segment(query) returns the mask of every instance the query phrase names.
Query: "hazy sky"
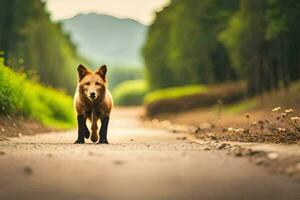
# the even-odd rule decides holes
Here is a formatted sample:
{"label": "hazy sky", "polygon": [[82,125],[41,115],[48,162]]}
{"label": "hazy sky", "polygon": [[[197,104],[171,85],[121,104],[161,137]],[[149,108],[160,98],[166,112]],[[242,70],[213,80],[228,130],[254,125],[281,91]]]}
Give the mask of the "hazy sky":
{"label": "hazy sky", "polygon": [[69,18],[79,13],[96,12],[104,14],[107,14],[122,18],[131,18],[141,22],[145,24],[149,24],[153,19],[154,15],[153,14],[154,11],[162,9],[170,0],[46,0],[48,9],[51,13],[53,19],[55,20]]}

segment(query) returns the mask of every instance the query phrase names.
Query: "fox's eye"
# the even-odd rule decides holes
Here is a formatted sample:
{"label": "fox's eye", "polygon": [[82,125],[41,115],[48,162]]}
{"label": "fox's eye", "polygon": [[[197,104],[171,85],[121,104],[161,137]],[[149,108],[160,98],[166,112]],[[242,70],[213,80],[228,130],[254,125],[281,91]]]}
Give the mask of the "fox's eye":
{"label": "fox's eye", "polygon": [[90,85],[90,82],[86,82],[85,85],[88,86]]}
{"label": "fox's eye", "polygon": [[96,85],[98,86],[102,85],[98,82],[96,82]]}

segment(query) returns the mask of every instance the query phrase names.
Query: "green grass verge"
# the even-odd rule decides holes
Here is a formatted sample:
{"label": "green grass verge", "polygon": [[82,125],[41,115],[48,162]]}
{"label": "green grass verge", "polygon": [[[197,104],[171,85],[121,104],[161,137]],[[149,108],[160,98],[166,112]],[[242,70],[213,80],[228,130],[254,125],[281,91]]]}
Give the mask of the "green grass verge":
{"label": "green grass verge", "polygon": [[258,104],[257,99],[253,98],[254,99],[251,99],[243,101],[233,104],[226,106],[225,105],[224,111],[228,113],[236,114],[248,111],[255,108]]}
{"label": "green grass verge", "polygon": [[232,105],[226,106],[224,110],[227,112],[236,114],[237,113],[245,112],[253,110],[265,110],[270,111],[275,107],[281,106],[284,109],[294,108],[292,109],[298,110],[300,109],[299,105],[300,99],[300,81],[296,81],[292,83],[291,84],[288,89],[284,87],[283,87],[276,91],[267,92],[263,95],[261,96],[257,96],[247,100],[242,101],[238,103]]}
{"label": "green grass verge", "polygon": [[59,128],[68,128],[73,127],[75,123],[74,112],[72,104],[72,98],[67,95],[63,92],[47,87],[43,86],[36,82],[26,79],[26,76],[23,74],[19,74],[14,72],[9,68],[5,66],[3,58],[0,58],[0,114],[18,115],[30,118],[37,120],[43,124],[49,126]]}
{"label": "green grass verge", "polygon": [[190,85],[186,86],[178,87],[173,87],[164,89],[156,90],[147,94],[144,99],[144,103],[147,104],[148,104],[155,101],[165,99],[172,99],[181,97],[194,95],[203,93],[208,91],[208,89],[206,86],[202,85]]}
{"label": "green grass verge", "polygon": [[117,105],[127,106],[134,105],[140,105],[143,103],[143,99],[148,90],[148,84],[143,80],[133,80],[129,81],[126,81],[117,86],[113,91],[114,103]]}

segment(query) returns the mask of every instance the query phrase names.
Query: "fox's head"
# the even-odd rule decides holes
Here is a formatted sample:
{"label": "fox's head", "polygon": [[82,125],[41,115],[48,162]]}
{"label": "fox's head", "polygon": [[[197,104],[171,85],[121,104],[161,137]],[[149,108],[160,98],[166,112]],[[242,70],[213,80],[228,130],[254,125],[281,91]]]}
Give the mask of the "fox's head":
{"label": "fox's head", "polygon": [[92,102],[104,97],[106,90],[107,85],[107,81],[106,77],[107,69],[106,65],[104,65],[97,70],[98,71],[93,72],[87,69],[87,68],[80,64],[77,69],[78,75],[78,91],[79,89],[81,95],[83,95]]}

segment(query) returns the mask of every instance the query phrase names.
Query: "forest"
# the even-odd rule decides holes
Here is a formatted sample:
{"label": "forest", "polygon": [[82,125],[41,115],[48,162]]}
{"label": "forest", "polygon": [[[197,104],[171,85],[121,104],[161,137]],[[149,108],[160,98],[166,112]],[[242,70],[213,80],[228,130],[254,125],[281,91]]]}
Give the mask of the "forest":
{"label": "forest", "polygon": [[[227,93],[224,88],[233,88],[229,84],[238,85],[234,92],[239,98],[235,101],[239,101],[246,91],[248,97],[264,94],[269,91],[275,91],[285,88],[289,88],[290,84],[299,79],[300,73],[300,26],[297,20],[299,18],[300,2],[296,0],[201,0],[172,0],[166,7],[155,13],[155,18],[151,25],[147,28],[148,32],[144,46],[141,50],[144,60],[145,69],[126,66],[110,67],[108,74],[110,87],[118,105],[137,105],[146,104],[165,98],[175,98],[199,94],[204,92],[201,88],[211,88],[206,90],[205,95],[212,96],[209,105],[214,104]],[[25,74],[26,78],[57,89],[72,95],[75,89],[76,81],[76,73],[75,69],[78,63],[89,64],[87,60],[80,56],[70,34],[63,31],[63,25],[59,22],[53,22],[45,2],[34,0],[2,0],[1,4],[0,21],[0,55],[4,60],[3,66],[7,66],[16,72]],[[228,86],[221,87],[225,82]],[[246,85],[246,89],[243,89],[242,85]],[[213,86],[218,85],[219,89]]]}
{"label": "forest", "polygon": [[55,23],[50,20],[50,15],[46,9],[46,5],[45,2],[37,0],[1,0],[0,7],[0,45],[1,55],[5,60],[5,65],[12,67],[16,71],[21,72],[25,72],[28,78],[42,82],[46,85],[61,89],[71,94],[74,92],[76,81],[76,73],[73,72],[79,62],[83,62],[85,61],[76,54],[76,46],[70,41],[70,36],[62,31],[61,23]]}
{"label": "forest", "polygon": [[[1,0],[0,5],[0,115],[0,124],[5,127],[3,130],[14,126],[8,125],[12,120],[18,130],[10,129],[9,134],[18,135],[19,129],[23,132],[37,131],[38,127],[43,126],[40,130],[44,132],[46,127],[63,128],[69,128],[74,126],[75,119],[72,104],[72,99],[70,95],[74,93],[76,85],[76,66],[80,63],[86,63],[84,59],[77,55],[76,50],[76,46],[70,41],[70,36],[62,31],[61,23],[52,22],[44,1],[36,0]],[[31,130],[27,128],[19,128],[23,122],[22,119],[26,119],[26,123],[30,124],[27,120],[34,120],[36,125]]]}
{"label": "forest", "polygon": [[291,82],[300,79],[300,24],[297,20],[300,16],[300,0],[201,0],[172,0],[170,4],[161,11],[156,13],[156,19],[150,27],[147,40],[143,50],[143,54],[146,66],[146,77],[152,90],[174,86],[179,86],[191,84],[209,84],[240,80],[247,81],[247,92],[249,96],[261,94],[267,91],[274,90],[284,87],[288,87]]}

